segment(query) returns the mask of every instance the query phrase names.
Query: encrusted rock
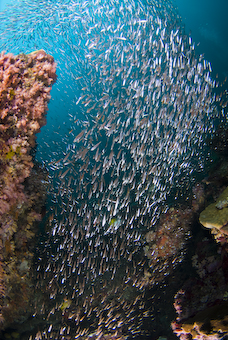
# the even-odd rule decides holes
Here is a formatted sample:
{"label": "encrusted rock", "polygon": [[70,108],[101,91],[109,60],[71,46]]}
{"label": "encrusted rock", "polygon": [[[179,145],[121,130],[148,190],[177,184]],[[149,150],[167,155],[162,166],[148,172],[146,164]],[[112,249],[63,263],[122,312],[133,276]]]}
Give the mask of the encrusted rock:
{"label": "encrusted rock", "polygon": [[209,205],[200,215],[199,220],[202,225],[207,228],[212,229],[212,233],[215,234],[220,233],[225,230],[228,223],[228,186],[222,193],[219,197],[216,202]]}
{"label": "encrusted rock", "polygon": [[205,339],[218,339],[228,334],[228,303],[226,302],[220,304],[206,309],[200,312],[192,318],[185,321],[181,326],[182,330],[184,334],[191,334],[192,339],[200,339],[198,338]]}

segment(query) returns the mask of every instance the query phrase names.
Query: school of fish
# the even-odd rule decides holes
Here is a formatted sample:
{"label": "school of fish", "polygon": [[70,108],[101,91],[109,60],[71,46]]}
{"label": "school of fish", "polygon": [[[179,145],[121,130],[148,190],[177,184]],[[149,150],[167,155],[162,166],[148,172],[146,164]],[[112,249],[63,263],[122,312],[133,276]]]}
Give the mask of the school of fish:
{"label": "school of fish", "polygon": [[[37,309],[37,313],[45,313],[48,326],[36,334],[35,339],[69,338],[90,339],[106,339],[104,334],[110,334],[110,339],[122,339],[149,335],[143,326],[148,319],[152,322],[155,311],[153,305],[145,299],[146,290],[143,280],[148,263],[143,251],[145,233],[153,228],[162,213],[168,209],[166,201],[172,189],[191,181],[195,171],[202,171],[205,155],[205,137],[214,130],[214,119],[218,114],[216,105],[219,98],[214,94],[215,82],[211,77],[211,64],[202,56],[197,56],[191,37],[184,35],[182,23],[170,1],[159,0],[143,1],[138,0],[44,1],[39,2],[25,1],[14,22],[8,23],[4,19],[5,32],[1,37],[2,48],[9,49],[11,43],[6,40],[10,29],[12,35],[27,48],[43,48],[55,57],[66,78],[60,76],[57,85],[62,102],[69,100],[63,80],[67,78],[70,84],[65,86],[76,93],[72,105],[79,114],[69,114],[70,133],[61,141],[65,149],[59,160],[47,142],[44,147],[48,150],[42,160],[50,174],[48,237],[44,244],[37,270],[38,289],[45,286],[51,300]],[[9,14],[14,17],[14,7]]]}

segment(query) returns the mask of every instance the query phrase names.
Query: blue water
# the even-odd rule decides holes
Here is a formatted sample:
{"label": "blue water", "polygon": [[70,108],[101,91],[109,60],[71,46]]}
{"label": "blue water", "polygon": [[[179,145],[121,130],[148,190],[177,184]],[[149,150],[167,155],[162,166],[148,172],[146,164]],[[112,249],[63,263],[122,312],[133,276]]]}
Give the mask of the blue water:
{"label": "blue water", "polygon": [[[213,77],[223,83],[228,75],[228,22],[227,18],[228,8],[228,4],[226,0],[220,0],[216,1],[210,0],[194,0],[190,1],[176,0],[172,0],[176,6],[184,25],[186,34],[190,34],[195,42],[195,50],[198,55],[203,55],[205,59],[211,62],[213,72],[212,73]],[[49,105],[49,113],[47,117],[47,126],[42,129],[42,133],[38,136],[38,142],[43,135],[46,139],[47,134],[54,129],[60,129],[63,134],[71,130],[71,126],[66,127],[65,120],[66,116],[62,112],[66,112],[78,117],[70,103],[73,98],[77,97],[77,91],[73,91],[68,81],[67,85],[67,74],[64,74],[65,66],[58,65],[57,73],[61,73],[62,81],[64,84],[58,84],[59,92],[55,92],[55,85],[52,92],[53,99],[58,98],[58,103],[56,107],[54,99]],[[10,3],[14,3],[14,1],[8,0],[0,0],[0,12],[6,9],[7,5],[11,8]],[[64,88],[67,93],[67,102],[59,101],[59,94]],[[27,53],[32,51],[34,47],[39,49],[43,42],[39,42],[39,37],[37,37],[37,43],[25,51]],[[55,56],[56,45],[50,49],[50,53]],[[17,53],[14,45],[8,52]],[[55,140],[59,140],[57,133],[56,136],[51,136],[51,141]],[[57,150],[62,148],[58,145]],[[22,53],[24,45],[20,50]],[[49,143],[48,138],[45,142]],[[18,4],[20,9],[20,0]]]}
{"label": "blue water", "polygon": [[[191,35],[196,45],[196,52],[199,54],[204,54],[205,58],[210,61],[213,67],[213,75],[218,75],[218,79],[222,82],[228,75],[228,22],[227,18],[228,12],[228,2],[225,0],[193,0],[189,1],[185,0],[173,0],[174,5],[176,5],[179,13],[185,26],[186,33]],[[15,1],[9,0],[0,0],[0,12],[6,9],[7,5]]]}
{"label": "blue water", "polygon": [[[182,0],[173,0],[173,4],[176,6],[184,25],[185,33],[191,36],[195,45],[196,54],[204,56],[212,65],[212,76],[222,84],[228,75],[228,21],[225,19],[228,12],[228,3],[224,0],[213,1],[201,0],[184,1]],[[75,110],[75,106],[72,104],[79,95],[76,88],[73,89],[63,60],[61,64],[58,59],[58,49],[62,46],[53,46],[47,45],[45,41],[41,41],[38,34],[34,40],[28,41],[27,46],[18,44],[12,44],[7,51],[15,53],[22,52],[28,53],[36,49],[43,48],[57,59],[58,63],[57,73],[59,76],[58,86],[54,85],[52,92],[52,99],[49,105],[49,113],[47,116],[47,126],[42,128],[42,132],[38,135],[38,144],[44,137],[46,143],[55,143],[55,153],[60,155],[67,146],[66,145],[70,140],[61,143],[63,136],[67,134],[71,131],[71,124],[69,124],[69,114],[73,116],[72,120],[80,118],[80,112]],[[0,0],[0,11],[11,8],[10,4],[16,2],[9,0]],[[42,150],[43,156],[37,155],[38,159],[44,159],[50,157],[45,152],[45,146]],[[71,69],[76,76],[82,74],[77,70]],[[66,97],[58,95],[63,92],[67,93]],[[73,43],[77,44],[77,40],[72,39]],[[18,6],[20,10],[20,0],[18,0]],[[52,33],[48,33],[51,38]],[[53,135],[53,130],[57,132]],[[57,134],[60,130],[60,135]],[[45,19],[42,23],[43,26]]]}
{"label": "blue water", "polygon": [[185,0],[177,0],[173,3],[176,3],[186,29],[186,33],[190,33],[196,44],[196,52],[200,54],[204,54],[205,58],[210,61],[213,67],[213,75],[218,75],[218,80],[223,81],[228,75],[228,22],[227,18],[228,10],[228,2],[225,0],[193,0],[189,1]]}

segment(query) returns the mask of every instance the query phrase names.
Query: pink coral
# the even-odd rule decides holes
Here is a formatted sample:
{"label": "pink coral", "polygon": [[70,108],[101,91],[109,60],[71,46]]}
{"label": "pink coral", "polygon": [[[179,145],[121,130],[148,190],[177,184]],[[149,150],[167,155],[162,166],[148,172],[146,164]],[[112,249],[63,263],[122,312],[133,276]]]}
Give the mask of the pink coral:
{"label": "pink coral", "polygon": [[[33,223],[41,219],[40,211],[37,207],[37,203],[42,197],[37,189],[40,187],[38,179],[36,189],[32,185],[32,178],[38,178],[37,166],[34,166],[30,152],[35,145],[35,135],[46,122],[45,118],[51,87],[56,77],[56,66],[53,57],[41,50],[27,55],[14,56],[3,52],[0,55],[0,330],[5,327],[10,320],[20,319],[21,314],[30,307],[29,298],[31,284],[28,277],[22,279],[16,265],[19,254],[24,262],[29,263],[31,256],[29,252],[29,241],[34,235]],[[17,306],[14,305],[17,299]],[[25,253],[27,258],[23,258]],[[32,189],[28,190],[29,185]],[[7,295],[7,304],[5,303]],[[6,266],[10,262],[10,266]]]}
{"label": "pink coral", "polygon": [[190,238],[191,234],[190,230],[193,217],[193,211],[190,209],[180,209],[170,208],[166,213],[162,215],[158,224],[157,228],[146,233],[145,238],[147,243],[144,248],[144,251],[149,260],[149,271],[144,273],[144,280],[143,285],[151,285],[161,281],[174,270],[175,267],[183,260],[185,252],[187,240]]}
{"label": "pink coral", "polygon": [[148,244],[146,255],[150,258],[150,262],[151,266],[155,265],[161,260],[165,260],[169,258],[173,259],[178,253],[182,251],[190,234],[190,224],[192,217],[192,212],[189,208],[184,210],[171,208],[165,215],[163,215],[159,223],[159,225],[156,231],[153,230],[148,232],[146,235],[146,240]]}
{"label": "pink coral", "polygon": [[5,219],[3,215],[16,208],[17,204],[26,200],[22,184],[29,175],[33,166],[32,158],[29,154],[31,149],[35,144],[35,135],[45,123],[45,116],[47,109],[47,104],[50,97],[51,86],[56,78],[56,66],[53,57],[41,50],[30,54],[15,56],[2,52],[0,55],[0,166],[0,223]]}

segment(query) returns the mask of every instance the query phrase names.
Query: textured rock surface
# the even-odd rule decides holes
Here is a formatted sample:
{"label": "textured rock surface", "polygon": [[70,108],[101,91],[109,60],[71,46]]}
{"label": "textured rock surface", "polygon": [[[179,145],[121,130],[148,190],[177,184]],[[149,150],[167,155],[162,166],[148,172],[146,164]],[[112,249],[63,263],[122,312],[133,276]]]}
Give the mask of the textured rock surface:
{"label": "textured rock surface", "polygon": [[214,339],[219,339],[220,336],[224,336],[228,334],[228,302],[225,302],[209,308],[207,308],[200,312],[193,317],[189,319],[182,324],[182,328],[184,333],[191,334],[192,338],[195,339],[201,338],[204,339],[211,338],[211,336],[214,336]]}
{"label": "textured rock surface", "polygon": [[211,231],[217,241],[223,243],[227,243],[228,235],[228,187],[227,187],[218,198],[215,202],[209,205],[205,210],[201,212],[199,219],[200,223],[205,227],[211,229]]}

